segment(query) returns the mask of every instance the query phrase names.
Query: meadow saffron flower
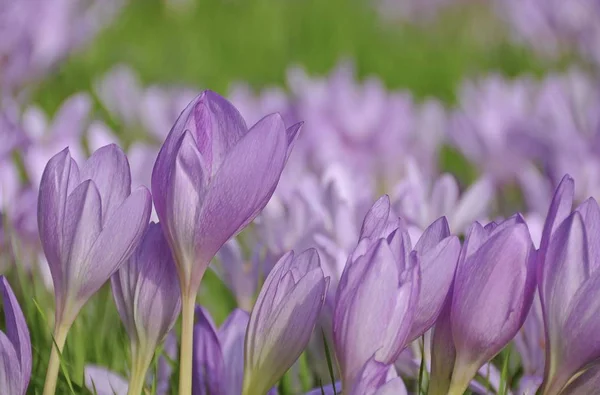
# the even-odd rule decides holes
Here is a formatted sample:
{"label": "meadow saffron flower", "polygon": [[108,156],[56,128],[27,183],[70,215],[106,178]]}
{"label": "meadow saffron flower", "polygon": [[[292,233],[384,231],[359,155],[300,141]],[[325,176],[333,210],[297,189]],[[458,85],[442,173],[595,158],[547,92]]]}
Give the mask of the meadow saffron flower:
{"label": "meadow saffron flower", "polygon": [[597,317],[600,311],[600,305],[596,296],[600,285],[600,272],[597,268],[600,261],[600,241],[597,229],[600,225],[600,207],[592,197],[571,212],[574,190],[574,182],[569,176],[565,176],[556,191],[549,210],[543,232],[538,262],[539,291],[543,310],[546,338],[546,365],[542,393],[546,395],[558,394],[562,392],[570,381],[583,371],[600,356],[600,344],[597,334],[600,329],[600,321]]}
{"label": "meadow saffron flower", "polygon": [[138,247],[129,259],[111,278],[111,286],[115,302],[130,339],[131,356],[130,393],[136,394],[141,392],[145,379],[147,370],[152,360],[156,348],[163,340],[174,324],[180,312],[181,304],[179,284],[175,265],[173,261],[171,252],[162,232],[160,225],[152,222],[148,227]]}
{"label": "meadow saffron flower", "polygon": [[418,256],[417,252],[411,252],[408,234],[398,221],[389,217],[389,200],[380,199],[365,217],[361,233],[361,240],[349,258],[337,289],[333,322],[333,335],[335,351],[341,372],[343,389],[350,393],[357,386],[363,367],[373,357],[377,362],[389,365],[393,363],[406,345],[414,319],[420,286]]}
{"label": "meadow saffron flower", "polygon": [[5,325],[5,332],[0,332],[0,372],[0,387],[5,394],[10,395],[24,395],[27,391],[28,385],[30,380],[32,365],[32,354],[30,336],[25,318],[16,298],[8,282],[4,276],[0,276],[0,291],[2,296]]}
{"label": "meadow saffron flower", "polygon": [[257,216],[267,203],[274,191],[298,131],[299,125],[286,129],[282,119],[278,114],[267,115],[249,130],[238,111],[225,99],[211,91],[205,91],[191,102],[179,117],[161,148],[153,170],[152,185],[155,207],[162,226],[173,253],[178,271],[182,293],[183,313],[181,352],[180,392],[184,395],[191,393],[192,334],[195,297],[204,273],[212,259],[223,244],[247,225]]}
{"label": "meadow saffron flower", "polygon": [[41,242],[52,276],[55,298],[55,312],[54,335],[57,347],[53,347],[44,391],[45,395],[54,394],[58,369],[58,352],[62,351],[68,330],[82,307],[119,268],[131,255],[143,235],[148,223],[151,207],[151,196],[146,188],[139,188],[131,193],[131,183],[128,163],[124,154],[116,145],[109,145],[96,151],[80,168],[71,157],[68,148],[55,155],[48,163],[42,177],[38,202],[38,222]]}
{"label": "meadow saffron flower", "polygon": [[243,395],[265,394],[277,382],[299,357],[309,341],[324,302],[330,278],[323,276],[318,253],[313,248],[296,255],[293,251],[286,254],[279,260],[266,279],[250,317],[245,342]]}
{"label": "meadow saffron flower", "polygon": [[435,368],[432,373],[434,386],[430,387],[429,394],[462,394],[467,388],[471,380],[483,364],[491,359],[507,345],[521,327],[530,309],[535,289],[535,253],[528,229],[520,215],[499,223],[490,223],[484,227],[478,223],[474,223],[469,231],[460,255],[449,306],[438,320],[434,334],[432,356]]}

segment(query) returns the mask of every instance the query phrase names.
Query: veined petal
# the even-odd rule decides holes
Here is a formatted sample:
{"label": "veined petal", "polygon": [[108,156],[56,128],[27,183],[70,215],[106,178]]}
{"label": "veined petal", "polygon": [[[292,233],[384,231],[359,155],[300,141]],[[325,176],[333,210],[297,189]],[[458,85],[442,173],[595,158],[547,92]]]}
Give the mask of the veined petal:
{"label": "veined petal", "polygon": [[600,331],[600,298],[598,298],[598,289],[600,289],[600,272],[598,272],[581,286],[571,300],[567,319],[557,337],[560,343],[552,345],[560,347],[556,350],[551,350],[553,361],[557,361],[558,365],[556,366],[557,376],[564,377],[568,379],[591,362],[600,359],[600,340],[597,335]]}
{"label": "veined petal", "polygon": [[19,358],[13,345],[6,335],[2,332],[0,332],[0,388],[7,394],[24,395],[26,390],[23,386],[23,383],[20,370]]}
{"label": "veined petal", "polygon": [[105,225],[85,260],[86,265],[85,276],[78,295],[81,305],[103,285],[120,267],[129,257],[137,246],[148,224],[151,207],[151,199],[150,194],[146,188],[140,187],[132,193],[105,223]]}
{"label": "veined petal", "polygon": [[[86,259],[101,231],[102,223],[101,202],[99,193],[92,180],[86,180],[76,188],[67,200],[63,225],[63,250],[66,254],[62,269],[66,300],[59,300],[57,295],[57,314],[63,313],[64,304],[72,302],[67,299],[76,297],[88,275],[90,267]],[[58,314],[57,319],[62,319]]]}
{"label": "veined petal", "polygon": [[446,238],[420,256],[420,291],[413,324],[409,335],[408,342],[415,340],[433,326],[439,315],[442,309],[444,302],[452,284],[461,248],[460,242],[456,236],[451,236]]}
{"label": "veined petal", "polygon": [[262,120],[253,127],[249,131],[228,154],[219,170],[214,176],[206,196],[196,234],[196,254],[200,264],[195,265],[192,275],[192,287],[198,286],[207,265],[222,245],[254,219],[267,203],[274,191],[282,172],[287,148],[284,123],[279,116],[273,115]]}
{"label": "veined petal", "polygon": [[578,212],[574,212],[556,229],[548,246],[544,271],[539,285],[542,303],[545,312],[546,330],[549,340],[550,350],[555,348],[561,334],[561,329],[567,319],[569,312],[569,307],[576,293],[588,277],[588,252],[586,230],[581,216]]}
{"label": "veined petal", "polygon": [[454,289],[451,318],[453,339],[457,350],[457,359],[478,368],[503,348],[514,336],[521,326],[532,302],[534,289],[533,256],[533,247],[526,225],[518,224],[502,230],[491,237],[474,253],[458,265]]}
{"label": "veined petal", "polygon": [[597,363],[589,368],[569,384],[561,393],[561,395],[571,395],[590,394],[594,394],[600,387],[600,364]]}
{"label": "veined petal", "polygon": [[242,389],[244,364],[244,347],[245,335],[249,320],[249,314],[241,309],[235,309],[221,326],[218,331],[218,335],[224,360],[224,364],[227,368],[225,369],[223,378],[224,386],[224,395],[238,395],[242,393]]}
{"label": "veined petal", "polygon": [[[2,295],[6,329],[6,335],[12,344],[14,348],[19,366],[20,387],[24,395],[28,386],[31,374],[32,364],[32,353],[30,335],[23,313],[13,292],[8,282],[4,276],[0,276],[0,288]],[[6,388],[1,385],[0,388]]]}
{"label": "veined petal", "polygon": [[172,255],[159,224],[151,223],[148,227],[140,245],[128,263],[129,267],[139,279],[135,288],[134,298],[132,306],[134,310],[134,319],[139,337],[147,341],[142,346],[154,349],[165,337],[174,324],[181,310],[181,293],[176,268],[172,258]]}
{"label": "veined petal", "polygon": [[600,208],[595,199],[591,197],[584,202],[575,210],[582,214],[583,221],[585,225],[589,252],[589,269],[590,273],[595,272],[600,266]]}
{"label": "veined petal", "polygon": [[[168,189],[166,202],[168,211],[161,217],[161,223],[170,243],[181,278],[189,283],[192,270],[192,265],[197,262],[195,247],[195,234],[200,221],[200,213],[206,192],[207,178],[202,167],[202,159],[190,132],[185,132],[180,139],[169,180],[165,185]],[[190,284],[184,283],[182,287],[186,287]]]}
{"label": "veined petal", "polygon": [[41,243],[49,265],[58,299],[62,299],[62,294],[65,289],[61,260],[63,256],[63,231],[62,224],[65,212],[72,160],[70,156],[68,147],[50,159],[42,176],[38,204],[38,225]]}
{"label": "veined petal", "polygon": [[129,164],[127,158],[122,150],[116,144],[111,144],[96,150],[80,169],[80,176],[81,180],[92,180],[96,186],[101,197],[103,222],[105,223],[131,192],[131,178]]}
{"label": "veined petal", "polygon": [[196,322],[194,329],[193,374],[192,381],[194,395],[201,395],[224,394],[224,372],[227,367],[224,363],[222,350],[212,318],[203,308],[199,307],[196,310]]}
{"label": "veined petal", "polygon": [[447,219],[444,217],[440,217],[427,228],[422,234],[414,248],[420,254],[426,253],[440,243],[444,239],[450,236],[450,231]]}
{"label": "veined petal", "polygon": [[299,122],[295,124],[286,129],[287,141],[287,146],[288,146],[286,154],[286,162],[289,157],[291,153],[299,134],[299,132],[302,127],[304,123],[305,122]]}
{"label": "veined petal", "polygon": [[193,133],[197,143],[198,149],[208,165],[208,174],[213,175],[217,172],[234,146],[241,140],[248,131],[248,129],[244,120],[238,111],[231,103],[221,96],[210,90],[206,90],[202,94],[193,109],[194,125]]}

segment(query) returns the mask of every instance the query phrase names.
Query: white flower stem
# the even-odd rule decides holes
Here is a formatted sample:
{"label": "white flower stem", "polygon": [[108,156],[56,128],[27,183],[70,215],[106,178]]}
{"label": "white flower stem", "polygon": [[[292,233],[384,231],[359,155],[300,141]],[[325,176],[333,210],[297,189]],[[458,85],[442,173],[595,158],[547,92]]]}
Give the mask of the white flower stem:
{"label": "white flower stem", "polygon": [[60,356],[62,353],[70,326],[60,324],[55,326],[54,335],[54,341],[52,345],[51,353],[45,381],[43,395],[55,395],[57,381],[60,365]]}
{"label": "white flower stem", "polygon": [[194,321],[195,299],[195,293],[185,292],[182,291],[182,323],[181,346],[180,352],[179,379],[179,395],[191,395],[192,389],[192,378],[193,334]]}

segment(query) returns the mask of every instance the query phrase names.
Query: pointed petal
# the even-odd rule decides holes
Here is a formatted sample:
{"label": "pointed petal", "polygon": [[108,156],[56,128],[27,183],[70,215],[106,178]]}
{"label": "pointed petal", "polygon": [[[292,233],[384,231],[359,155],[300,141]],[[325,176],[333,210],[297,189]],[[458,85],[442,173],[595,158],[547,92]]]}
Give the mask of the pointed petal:
{"label": "pointed petal", "polygon": [[85,180],[89,179],[93,180],[100,194],[102,205],[102,213],[103,223],[105,223],[131,192],[131,178],[129,164],[127,158],[122,150],[114,144],[111,144],[96,150],[80,169],[80,179]]}
{"label": "pointed petal", "polygon": [[120,267],[129,257],[137,246],[144,233],[149,221],[151,206],[151,196],[146,188],[140,187],[130,195],[108,220],[91,249],[85,261],[88,265],[88,269],[78,296],[83,303],[101,287]]}
{"label": "pointed petal", "polygon": [[64,215],[72,163],[68,148],[51,158],[46,167],[42,176],[38,202],[38,225],[41,243],[49,265],[53,280],[55,290],[58,292],[57,296],[62,293],[65,287],[62,277],[63,270],[61,264],[63,239],[62,224]]}
{"label": "pointed petal", "polygon": [[195,266],[192,276],[192,285],[198,285],[206,267],[221,246],[254,219],[267,203],[274,191],[282,171],[286,153],[286,138],[283,123],[279,116],[265,117],[251,129],[229,153],[223,164],[213,179],[209,190],[206,196],[196,234],[196,248],[198,260],[201,264]]}
{"label": "pointed petal", "polygon": [[444,302],[452,284],[461,248],[460,242],[456,236],[450,236],[443,240],[434,247],[420,256],[421,276],[421,281],[419,297],[415,313],[415,317],[409,337],[408,342],[415,340],[433,326],[439,315],[442,309]]}
{"label": "pointed petal", "polygon": [[444,239],[450,236],[450,231],[448,223],[445,217],[441,217],[431,224],[423,233],[414,248],[419,254],[423,254],[433,248]]}
{"label": "pointed petal", "polygon": [[457,360],[478,368],[499,352],[514,336],[522,324],[530,308],[535,287],[533,268],[533,247],[526,225],[517,224],[494,234],[481,247],[458,266],[455,281],[452,308],[452,333],[457,352]]}

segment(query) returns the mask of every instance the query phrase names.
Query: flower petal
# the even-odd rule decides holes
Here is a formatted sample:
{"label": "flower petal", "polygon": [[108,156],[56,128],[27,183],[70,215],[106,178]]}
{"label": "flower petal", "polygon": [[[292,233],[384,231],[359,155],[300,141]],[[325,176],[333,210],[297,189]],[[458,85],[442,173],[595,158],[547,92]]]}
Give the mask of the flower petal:
{"label": "flower petal", "polygon": [[115,211],[131,193],[131,178],[129,164],[127,158],[122,150],[116,144],[111,144],[96,150],[80,169],[80,179],[85,180],[89,179],[93,180],[100,194],[102,205],[102,220],[104,224],[112,216]]}
{"label": "flower petal", "polygon": [[198,285],[209,262],[224,243],[251,222],[266,205],[274,191],[282,172],[287,148],[285,130],[282,119],[277,115],[264,118],[255,125],[238,143],[229,153],[222,166],[213,178],[210,188],[206,196],[196,234],[196,257],[201,264],[195,265],[192,275],[192,286]]}
{"label": "flower petal", "polygon": [[[24,393],[28,386],[31,374],[32,364],[32,353],[30,335],[29,330],[22,311],[16,298],[8,282],[4,276],[0,276],[0,290],[2,294],[4,315],[5,316],[6,334],[13,346],[19,363],[19,371],[20,375],[22,392]],[[0,388],[4,388],[0,384]]]}
{"label": "flower petal", "polygon": [[120,267],[129,257],[137,246],[143,235],[148,224],[151,207],[151,195],[145,187],[140,187],[131,194],[107,221],[85,260],[89,266],[78,296],[83,303],[101,287]]}
{"label": "flower petal", "polygon": [[93,365],[86,365],[84,369],[85,387],[95,395],[127,395],[128,391],[128,383],[124,378],[104,367]]}

